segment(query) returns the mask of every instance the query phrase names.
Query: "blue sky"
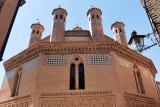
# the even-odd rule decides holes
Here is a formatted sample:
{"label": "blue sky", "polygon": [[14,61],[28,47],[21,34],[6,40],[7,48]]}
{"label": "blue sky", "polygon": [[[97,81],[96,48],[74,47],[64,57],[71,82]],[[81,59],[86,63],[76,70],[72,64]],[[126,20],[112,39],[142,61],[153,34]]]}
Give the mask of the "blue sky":
{"label": "blue sky", "polygon": [[[125,24],[125,28],[128,41],[131,33],[134,29],[135,30],[140,34],[144,34],[151,33],[152,31],[146,14],[141,4],[140,5],[140,0],[25,0],[28,2],[22,7],[21,7],[16,18],[10,37],[3,57],[4,61],[0,62],[0,87],[1,85],[5,71],[3,67],[3,62],[17,54],[27,48],[29,42],[31,29],[30,28],[31,24],[36,23],[38,18],[39,20],[40,18],[40,22],[45,28],[45,30],[43,34],[43,38],[50,34],[51,33],[52,21],[52,11],[60,5],[61,5],[61,7],[66,9],[68,13],[66,25],[66,30],[68,30],[73,29],[76,25],[76,24],[86,30],[90,29],[88,28],[88,22],[86,14],[88,10],[91,6],[92,5],[101,9],[103,13],[102,17],[103,23],[103,27],[105,34],[112,38],[114,37],[110,28],[112,24],[116,21],[121,21]],[[158,58],[160,54],[160,49],[157,45],[149,50],[143,52],[143,55],[153,60],[153,62],[155,65],[157,69],[157,71],[160,71],[160,65],[159,67],[160,59],[160,58]],[[160,74],[159,72],[156,76],[156,80],[160,81]],[[148,45],[152,43],[147,41]]]}

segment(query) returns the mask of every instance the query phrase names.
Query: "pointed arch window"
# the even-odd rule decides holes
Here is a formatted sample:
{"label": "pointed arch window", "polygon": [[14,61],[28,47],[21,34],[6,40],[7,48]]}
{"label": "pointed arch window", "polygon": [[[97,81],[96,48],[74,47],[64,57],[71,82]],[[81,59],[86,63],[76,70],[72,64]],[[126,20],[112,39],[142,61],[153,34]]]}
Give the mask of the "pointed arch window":
{"label": "pointed arch window", "polygon": [[17,96],[18,94],[19,88],[21,77],[21,73],[19,73],[21,72],[17,73],[15,77],[13,86],[11,94],[11,97]]}
{"label": "pointed arch window", "polygon": [[85,89],[85,81],[84,68],[84,64],[80,63],[80,65],[79,63],[77,67],[74,63],[72,65],[71,63],[70,70],[70,90],[81,89]]}
{"label": "pointed arch window", "polygon": [[145,94],[145,91],[142,78],[141,74],[137,66],[135,65],[133,66],[134,70],[133,73],[134,71],[135,83],[136,81],[137,92],[143,94]]}
{"label": "pointed arch window", "polygon": [[72,64],[70,68],[70,89],[73,90],[74,90],[76,85],[75,82],[76,84],[75,76],[75,72],[76,68],[75,70],[75,64]]}
{"label": "pointed arch window", "polygon": [[79,89],[85,89],[85,83],[84,70],[84,66],[81,62],[81,64],[79,64],[79,70],[78,68],[79,76],[78,75],[79,78]]}

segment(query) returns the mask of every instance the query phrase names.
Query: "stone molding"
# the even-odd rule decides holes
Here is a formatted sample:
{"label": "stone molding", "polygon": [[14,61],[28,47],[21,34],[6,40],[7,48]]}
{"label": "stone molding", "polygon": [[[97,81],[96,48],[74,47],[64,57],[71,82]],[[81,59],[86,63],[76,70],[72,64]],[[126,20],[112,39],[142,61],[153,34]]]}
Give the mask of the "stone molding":
{"label": "stone molding", "polygon": [[41,96],[39,100],[39,107],[116,107],[115,100],[115,96],[111,94],[113,93],[110,91],[93,91],[89,92],[66,92],[62,93],[64,92],[56,93],[45,93],[41,94]]}
{"label": "stone molding", "polygon": [[89,95],[93,95],[91,96],[96,95],[105,95],[103,94],[108,95],[112,95],[112,91],[87,91],[89,92],[85,91],[77,91],[73,92],[64,92],[50,93],[43,93],[42,92],[41,97],[49,97],[62,96],[78,96],[76,95],[81,96],[83,96],[86,95],[84,96]]}
{"label": "stone molding", "polygon": [[134,94],[128,93],[125,92],[124,95],[125,100],[126,104],[126,107],[158,107],[158,104],[154,98],[146,97],[148,96]]}
{"label": "stone molding", "polygon": [[29,107],[30,103],[31,103],[31,99],[30,95],[26,95],[28,96],[18,97],[14,98],[6,101],[0,102],[0,107],[16,107],[14,106],[21,107]]}
{"label": "stone molding", "polygon": [[105,41],[72,41],[66,42],[66,41],[64,42],[42,42],[37,45],[35,45],[23,51],[17,55],[13,57],[4,63],[5,70],[7,71],[11,70],[15,68],[21,64],[26,62],[34,58],[39,56],[40,53],[47,55],[57,55],[76,54],[103,54],[109,52],[107,51],[111,51],[120,56],[130,61],[138,64],[144,67],[149,68],[153,75],[154,77],[157,72],[155,67],[151,60],[147,58],[142,55],[137,53],[130,49],[121,45],[117,42]]}

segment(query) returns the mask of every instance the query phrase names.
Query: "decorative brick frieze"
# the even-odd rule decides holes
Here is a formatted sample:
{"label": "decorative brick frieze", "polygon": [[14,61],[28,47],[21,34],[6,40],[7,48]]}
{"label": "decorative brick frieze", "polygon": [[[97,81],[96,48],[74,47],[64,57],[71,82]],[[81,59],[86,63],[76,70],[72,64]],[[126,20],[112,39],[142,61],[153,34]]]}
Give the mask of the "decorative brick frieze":
{"label": "decorative brick frieze", "polygon": [[158,107],[157,104],[157,103],[154,98],[147,97],[142,95],[138,95],[129,93],[124,93],[125,103],[126,101],[126,107]]}
{"label": "decorative brick frieze", "polygon": [[117,42],[112,42],[106,41],[108,42],[98,41],[75,41],[73,42],[43,42],[38,45],[35,45],[30,48],[29,48],[12,58],[5,62],[4,64],[6,71],[13,69],[21,64],[26,62],[30,60],[39,56],[39,53],[54,55],[59,55],[74,54],[78,53],[79,54],[103,54],[109,51],[111,51],[118,55],[119,56],[129,60],[129,61],[134,62],[144,67],[145,67],[149,68],[153,75],[155,75],[157,71],[156,70],[151,60],[137,53],[132,50],[121,45]]}
{"label": "decorative brick frieze", "polygon": [[5,102],[0,102],[0,107],[30,107],[31,101],[30,95],[22,97],[21,97],[10,99],[12,100],[3,101]]}
{"label": "decorative brick frieze", "polygon": [[56,107],[54,106],[63,107],[116,107],[115,100],[115,96],[111,94],[113,93],[109,91],[104,91],[98,92],[98,91],[96,92],[77,92],[55,93],[43,93],[41,97],[40,98],[39,107],[53,107],[51,106]]}

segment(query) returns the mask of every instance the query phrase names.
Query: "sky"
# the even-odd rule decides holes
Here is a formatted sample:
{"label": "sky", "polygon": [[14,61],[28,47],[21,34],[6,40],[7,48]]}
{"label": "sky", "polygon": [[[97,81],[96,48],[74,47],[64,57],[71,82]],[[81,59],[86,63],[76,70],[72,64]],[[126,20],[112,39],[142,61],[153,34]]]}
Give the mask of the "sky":
{"label": "sky", "polygon": [[[30,40],[30,34],[31,30],[30,27],[33,23],[37,23],[37,19],[39,19],[40,23],[44,26],[45,30],[43,33],[43,38],[51,34],[52,24],[52,11],[60,5],[63,8],[67,10],[68,14],[66,21],[66,30],[72,30],[77,25],[81,27],[85,30],[89,30],[89,26],[86,13],[91,7],[92,6],[99,8],[102,10],[102,20],[104,33],[113,39],[113,35],[111,29],[111,25],[116,21],[120,21],[124,23],[125,25],[125,30],[128,42],[131,36],[131,31],[136,30],[138,34],[147,34],[152,32],[152,31],[147,15],[140,2],[140,0],[26,0],[27,3],[19,9],[18,13],[11,32],[7,45],[3,58],[3,60],[0,64],[0,86],[1,86],[3,78],[4,78],[5,71],[3,65],[4,62],[22,51],[27,48],[28,48],[29,38]],[[155,46],[146,51],[145,51],[141,54],[151,59],[153,59],[152,60],[156,67],[158,72],[156,76],[156,81],[160,81],[160,68],[159,64],[160,62],[160,58],[158,58],[160,54],[160,47],[156,46]],[[151,45],[152,43],[150,39],[145,42],[147,45]]]}

